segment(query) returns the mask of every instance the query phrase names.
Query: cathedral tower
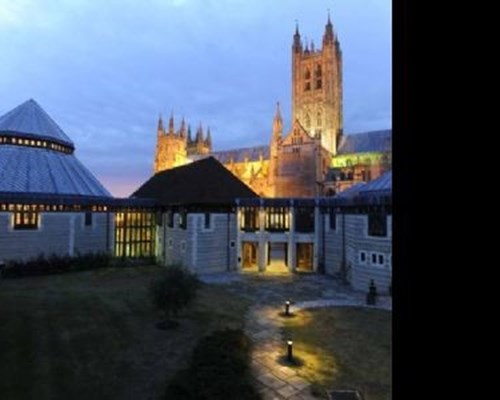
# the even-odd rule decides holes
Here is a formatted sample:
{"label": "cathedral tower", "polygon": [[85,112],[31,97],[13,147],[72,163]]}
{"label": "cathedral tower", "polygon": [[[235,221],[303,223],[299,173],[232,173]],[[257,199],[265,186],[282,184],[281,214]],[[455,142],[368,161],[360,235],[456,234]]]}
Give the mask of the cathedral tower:
{"label": "cathedral tower", "polygon": [[336,154],[340,137],[343,131],[342,82],[342,54],[337,36],[334,32],[329,14],[325,29],[321,49],[315,50],[313,42],[303,44],[297,24],[292,46],[292,121],[298,120],[305,129],[310,137],[320,137],[322,146],[332,154]]}

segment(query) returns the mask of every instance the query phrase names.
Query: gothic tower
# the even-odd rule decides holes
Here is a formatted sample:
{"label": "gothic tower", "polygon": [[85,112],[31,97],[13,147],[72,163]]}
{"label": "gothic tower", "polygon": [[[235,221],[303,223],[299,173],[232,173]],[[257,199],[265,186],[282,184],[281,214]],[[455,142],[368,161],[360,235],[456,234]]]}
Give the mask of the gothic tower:
{"label": "gothic tower", "polygon": [[335,155],[340,137],[343,131],[342,84],[342,54],[337,36],[334,32],[329,14],[323,37],[322,48],[317,50],[312,42],[303,44],[297,24],[293,39],[292,52],[292,121],[298,120],[305,129],[310,137],[320,137],[322,146],[331,153]]}
{"label": "gothic tower", "polygon": [[185,120],[183,118],[180,129],[177,133],[175,130],[173,113],[169,119],[168,132],[164,130],[161,114],[158,122],[157,135],[157,140],[156,153],[154,167],[154,172],[157,173],[161,171],[173,168],[187,163],[186,138]]}

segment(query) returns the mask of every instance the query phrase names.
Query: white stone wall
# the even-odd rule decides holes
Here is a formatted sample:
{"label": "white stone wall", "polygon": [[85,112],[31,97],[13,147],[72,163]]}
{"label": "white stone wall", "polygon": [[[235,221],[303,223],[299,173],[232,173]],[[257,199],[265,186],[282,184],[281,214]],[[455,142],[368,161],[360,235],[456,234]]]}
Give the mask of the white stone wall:
{"label": "white stone wall", "polygon": [[52,254],[61,255],[74,255],[78,252],[82,254],[90,252],[103,252],[108,250],[112,244],[106,238],[107,233],[111,231],[112,218],[108,231],[106,213],[93,213],[93,226],[84,227],[84,213],[58,212],[51,212],[40,213],[40,222],[37,230],[14,230],[12,223],[12,212],[0,212],[0,260],[26,260],[43,254],[47,256]]}
{"label": "white stone wall", "polygon": [[204,223],[204,213],[189,213],[187,217],[187,228],[182,230],[179,226],[179,214],[174,214],[174,228],[168,228],[165,217],[163,227],[163,235],[161,258],[163,264],[180,263],[194,272],[204,273],[213,272],[219,272],[236,269],[236,224],[235,215],[222,213],[212,213],[210,228],[205,230]]}
{"label": "white stone wall", "polygon": [[[352,285],[356,290],[367,291],[371,280],[373,279],[379,293],[387,293],[392,277],[392,215],[388,215],[387,227],[388,235],[384,237],[374,237],[368,235],[368,214],[336,214],[337,220],[336,230],[329,230],[329,216],[325,217],[326,269],[327,274],[334,274],[340,271],[342,260],[342,244],[344,235],[346,264],[348,268],[348,276]],[[343,225],[342,218],[345,218],[345,236],[343,232]],[[361,257],[361,252],[365,252],[365,262]],[[383,259],[382,264],[378,263],[380,255]],[[375,254],[376,262],[371,259]]]}

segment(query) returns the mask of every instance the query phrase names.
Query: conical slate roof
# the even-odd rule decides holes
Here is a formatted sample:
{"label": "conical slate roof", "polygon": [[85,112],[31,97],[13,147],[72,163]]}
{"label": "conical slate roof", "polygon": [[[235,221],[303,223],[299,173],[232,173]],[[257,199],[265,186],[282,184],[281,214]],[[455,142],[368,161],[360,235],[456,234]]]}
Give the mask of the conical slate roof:
{"label": "conical slate roof", "polygon": [[[70,152],[58,151],[49,147],[32,147],[11,142],[0,142],[0,198],[5,193],[37,193],[67,195],[112,197],[105,188],[81,162]],[[0,117],[0,136],[23,137],[32,137],[38,140],[47,140],[60,143],[74,148],[73,142],[69,138],[44,110],[33,100],[29,100]]]}
{"label": "conical slate roof", "polygon": [[42,139],[46,139],[60,142],[73,147],[73,143],[70,139],[50,116],[40,107],[36,101],[30,99],[7,113],[0,118],[0,133],[12,133],[25,134]]}

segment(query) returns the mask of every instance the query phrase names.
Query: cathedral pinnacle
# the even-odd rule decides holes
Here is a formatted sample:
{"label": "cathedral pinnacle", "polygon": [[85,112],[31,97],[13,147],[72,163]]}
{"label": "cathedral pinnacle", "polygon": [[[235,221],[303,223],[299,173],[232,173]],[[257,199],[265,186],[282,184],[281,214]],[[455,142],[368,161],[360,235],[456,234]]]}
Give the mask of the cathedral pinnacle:
{"label": "cathedral pinnacle", "polygon": [[333,26],[331,22],[330,15],[330,11],[328,8],[328,16],[327,23],[325,27],[325,32],[323,38],[323,44],[333,44],[334,38]]}
{"label": "cathedral pinnacle", "polygon": [[161,112],[159,115],[158,126],[158,128],[157,129],[159,133],[163,133],[164,131],[164,129],[162,117]]}
{"label": "cathedral pinnacle", "polygon": [[186,129],[184,117],[183,116],[181,123],[180,132],[179,130],[179,135],[181,138],[185,138],[186,136]]}
{"label": "cathedral pinnacle", "polygon": [[173,112],[172,110],[171,115],[169,120],[169,124],[168,133],[170,134],[174,134],[174,119]]}

